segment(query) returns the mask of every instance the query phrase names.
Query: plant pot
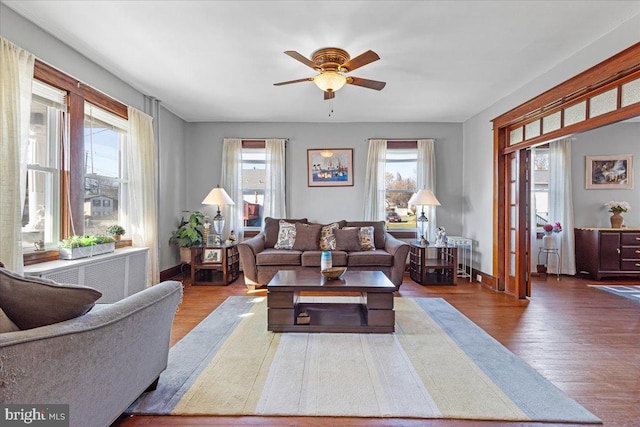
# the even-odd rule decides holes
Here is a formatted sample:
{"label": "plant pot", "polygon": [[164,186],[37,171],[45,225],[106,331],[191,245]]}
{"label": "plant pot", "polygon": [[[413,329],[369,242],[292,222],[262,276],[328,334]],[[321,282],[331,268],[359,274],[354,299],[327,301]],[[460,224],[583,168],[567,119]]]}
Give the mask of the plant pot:
{"label": "plant pot", "polygon": [[90,246],[81,247],[75,248],[59,248],[59,258],[61,259],[70,260],[93,256],[113,252],[115,249],[115,243],[106,243]]}
{"label": "plant pot", "polygon": [[181,263],[186,264],[191,264],[191,248],[189,247],[180,247],[180,259]]}
{"label": "plant pot", "polygon": [[549,234],[550,235],[544,235],[542,239],[543,248],[547,250],[555,249],[555,240],[553,235]]}
{"label": "plant pot", "polygon": [[120,241],[122,236],[120,235],[112,235],[111,237],[116,241]]}
{"label": "plant pot", "polygon": [[614,212],[610,218],[611,227],[614,228],[621,228],[624,219],[620,212]]}

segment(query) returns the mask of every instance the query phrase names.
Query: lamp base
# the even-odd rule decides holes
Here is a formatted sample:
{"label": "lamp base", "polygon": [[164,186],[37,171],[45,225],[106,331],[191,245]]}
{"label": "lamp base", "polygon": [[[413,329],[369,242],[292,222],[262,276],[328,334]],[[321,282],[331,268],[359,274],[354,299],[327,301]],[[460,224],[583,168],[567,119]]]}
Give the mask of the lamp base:
{"label": "lamp base", "polygon": [[419,244],[422,246],[428,246],[429,244],[429,243],[424,237],[420,239]]}

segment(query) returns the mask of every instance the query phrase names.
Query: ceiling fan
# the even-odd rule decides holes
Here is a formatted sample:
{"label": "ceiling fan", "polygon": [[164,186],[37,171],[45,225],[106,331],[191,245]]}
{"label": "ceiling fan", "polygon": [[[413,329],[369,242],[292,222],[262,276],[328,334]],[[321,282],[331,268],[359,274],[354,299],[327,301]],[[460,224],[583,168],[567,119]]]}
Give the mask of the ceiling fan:
{"label": "ceiling fan", "polygon": [[313,69],[320,73],[314,77],[300,79],[276,83],[273,85],[280,86],[295,83],[310,81],[314,82],[319,89],[323,90],[325,100],[334,99],[336,91],[340,89],[346,84],[354,85],[376,90],[381,90],[385,87],[386,83],[352,76],[345,76],[344,73],[348,73],[363,66],[381,59],[373,50],[369,50],[351,60],[349,53],[342,49],[333,47],[318,49],[312,55],[311,60],[307,58],[295,51],[285,51],[284,53]]}

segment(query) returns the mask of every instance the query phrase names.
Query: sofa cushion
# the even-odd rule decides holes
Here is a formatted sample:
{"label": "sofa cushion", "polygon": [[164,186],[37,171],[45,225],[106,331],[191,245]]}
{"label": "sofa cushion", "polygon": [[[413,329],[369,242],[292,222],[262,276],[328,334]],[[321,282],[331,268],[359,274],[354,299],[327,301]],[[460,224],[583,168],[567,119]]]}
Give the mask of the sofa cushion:
{"label": "sofa cushion", "polygon": [[[322,251],[305,251],[302,255],[302,266],[307,267],[321,267],[321,257]],[[343,266],[347,266],[347,253],[343,251],[331,251],[332,263],[333,267]]]}
{"label": "sofa cushion", "polygon": [[292,249],[295,243],[296,235],[296,228],[294,223],[289,223],[283,220],[281,220],[279,224],[279,228],[278,239],[274,247],[276,249]]}
{"label": "sofa cushion", "polygon": [[351,252],[352,251],[360,251],[361,247],[359,233],[359,228],[354,227],[352,228],[346,227],[348,228],[334,230],[334,233],[336,241],[336,250]]}
{"label": "sofa cushion", "polygon": [[386,237],[386,225],[384,221],[356,221],[352,222],[348,222],[344,225],[350,227],[363,227],[374,226],[374,243],[376,249],[384,249],[385,245]]}
{"label": "sofa cushion", "polygon": [[287,250],[268,248],[257,254],[256,259],[256,263],[258,266],[263,265],[280,265],[297,266],[301,265],[301,261],[302,251],[292,250]]}
{"label": "sofa cushion", "polygon": [[322,225],[318,224],[313,224],[295,223],[296,233],[293,249],[304,251],[308,250],[315,251],[319,250],[319,245]]}
{"label": "sofa cushion", "polygon": [[6,314],[21,330],[34,328],[60,322],[74,318],[84,314],[93,308],[95,301],[101,297],[102,293],[92,288],[78,285],[59,284],[50,280],[33,277],[24,277],[4,269],[0,268],[0,307]]}
{"label": "sofa cushion", "polygon": [[20,330],[14,322],[13,323],[1,308],[0,311],[0,333],[19,331]]}
{"label": "sofa cushion", "polygon": [[[279,223],[281,219],[277,219],[269,217],[268,216],[265,220],[264,232],[265,236],[265,248],[273,248],[278,240],[279,228]],[[295,223],[299,222],[306,223],[308,222],[307,218],[300,219],[282,219],[289,223]]]}
{"label": "sofa cushion", "polygon": [[393,266],[393,256],[384,250],[377,249],[372,251],[350,252],[348,258],[348,266],[382,266],[386,267]]}
{"label": "sofa cushion", "polygon": [[343,221],[334,222],[323,226],[321,231],[320,242],[320,250],[329,250],[331,251],[336,249],[335,242],[334,230],[344,227],[347,221],[341,220]]}

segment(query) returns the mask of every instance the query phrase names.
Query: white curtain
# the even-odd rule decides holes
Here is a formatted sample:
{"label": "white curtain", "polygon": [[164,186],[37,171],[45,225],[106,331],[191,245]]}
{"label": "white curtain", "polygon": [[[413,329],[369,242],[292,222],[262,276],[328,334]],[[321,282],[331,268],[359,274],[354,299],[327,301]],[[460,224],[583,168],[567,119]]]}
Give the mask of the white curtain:
{"label": "white curtain", "polygon": [[225,138],[223,142],[221,185],[236,205],[223,207],[223,215],[226,219],[223,234],[228,235],[231,230],[234,230],[237,241],[243,241],[244,221],[244,204],[242,190],[242,140],[237,138]]}
{"label": "white curtain", "polygon": [[[430,189],[437,199],[436,184],[436,172],[434,139],[421,139],[417,141],[417,186],[418,190],[423,189]],[[428,225],[427,238],[432,244],[435,240],[435,234],[437,226],[436,211],[436,206],[425,206],[424,208],[426,217],[428,218]]]}
{"label": "white curtain", "polygon": [[266,177],[263,213],[263,217],[282,218],[286,217],[286,200],[285,171],[285,155],[286,141],[283,139],[268,139],[265,141],[266,155]]}
{"label": "white curtain", "polygon": [[381,221],[386,219],[385,175],[386,167],[386,162],[387,140],[382,140],[373,139],[369,141],[368,157],[366,169],[365,182],[364,221]]}
{"label": "white curtain", "polygon": [[157,200],[158,188],[157,181],[156,148],[154,140],[152,117],[134,108],[129,106],[128,111],[129,128],[127,149],[129,208],[132,241],[133,247],[149,247],[149,252],[147,282],[147,287],[160,282],[159,263],[158,232],[158,217]]}
{"label": "white curtain", "polygon": [[[563,230],[558,236],[554,236],[559,244],[561,264],[559,274],[576,275],[574,246],[574,234],[572,192],[571,167],[571,138],[550,142],[549,157],[549,223],[560,222]],[[557,273],[559,267],[551,262],[553,257],[549,257],[549,273]]]}
{"label": "white curtain", "polygon": [[35,57],[28,52],[16,46],[4,38],[0,37],[0,123],[1,127],[0,144],[0,259],[7,268],[19,273],[23,273],[22,226],[22,211],[25,199],[27,166],[26,161],[29,133],[32,85]]}

